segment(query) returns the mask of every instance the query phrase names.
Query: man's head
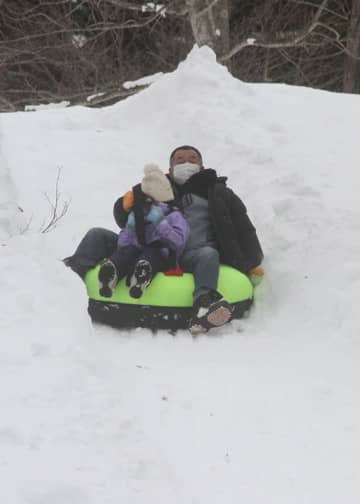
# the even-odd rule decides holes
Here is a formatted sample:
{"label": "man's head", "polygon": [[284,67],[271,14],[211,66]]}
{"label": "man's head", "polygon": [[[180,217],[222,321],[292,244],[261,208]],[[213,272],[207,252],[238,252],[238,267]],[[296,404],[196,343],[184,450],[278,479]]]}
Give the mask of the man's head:
{"label": "man's head", "polygon": [[170,177],[174,179],[177,183],[181,184],[185,182],[191,176],[196,173],[203,169],[202,157],[200,151],[196,148],[192,146],[187,145],[183,145],[178,147],[174,149],[170,156],[170,167],[169,171]]}

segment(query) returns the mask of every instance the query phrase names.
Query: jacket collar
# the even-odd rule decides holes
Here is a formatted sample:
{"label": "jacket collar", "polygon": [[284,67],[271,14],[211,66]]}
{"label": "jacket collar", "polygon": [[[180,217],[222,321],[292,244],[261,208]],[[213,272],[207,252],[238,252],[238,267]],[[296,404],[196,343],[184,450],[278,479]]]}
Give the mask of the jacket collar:
{"label": "jacket collar", "polygon": [[181,197],[183,195],[191,193],[204,198],[208,199],[208,192],[210,188],[216,184],[219,179],[215,170],[211,169],[204,169],[190,177],[188,181],[187,181],[182,185],[177,184],[172,181],[176,189],[177,194]]}

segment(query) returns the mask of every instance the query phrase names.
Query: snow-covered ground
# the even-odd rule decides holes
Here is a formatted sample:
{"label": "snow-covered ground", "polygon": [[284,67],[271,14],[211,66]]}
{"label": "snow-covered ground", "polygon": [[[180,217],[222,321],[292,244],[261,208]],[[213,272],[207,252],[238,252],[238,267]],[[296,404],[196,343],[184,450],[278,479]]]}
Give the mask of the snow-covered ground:
{"label": "snow-covered ground", "polygon": [[[359,399],[360,359],[359,316],[360,262],[359,137],[360,98],[282,85],[246,84],[234,79],[207,48],[194,49],[174,73],[159,76],[149,89],[114,106],[95,110],[77,107],[0,115],[0,334],[0,502],[6,504],[301,504],[358,504],[360,500],[360,408]],[[158,162],[166,171],[170,150],[185,142],[201,149],[206,165],[229,177],[229,185],[244,199],[265,251],[266,278],[256,293],[257,302],[249,318],[233,323],[209,336],[193,339],[184,330],[174,337],[163,331],[154,336],[147,329],[123,332],[104,327],[93,327],[87,316],[87,297],[81,281],[59,261],[72,252],[85,231],[95,225],[116,230],[112,215],[113,201],[140,180],[145,162]],[[40,234],[51,212],[45,193],[52,201],[59,167],[61,201],[71,201],[69,211],[52,233]]]}

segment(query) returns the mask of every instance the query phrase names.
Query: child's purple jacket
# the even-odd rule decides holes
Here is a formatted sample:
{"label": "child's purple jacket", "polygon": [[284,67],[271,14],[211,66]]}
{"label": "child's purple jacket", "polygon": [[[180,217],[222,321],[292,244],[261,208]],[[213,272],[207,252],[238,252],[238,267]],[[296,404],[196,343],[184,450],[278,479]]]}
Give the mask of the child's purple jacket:
{"label": "child's purple jacket", "polygon": [[[172,209],[165,203],[157,203],[163,211],[165,216],[157,225],[145,223],[145,238],[147,246],[156,241],[161,241],[164,245],[164,249],[160,249],[164,255],[168,256],[168,249],[171,249],[176,255],[177,261],[184,249],[187,240],[189,236],[189,227],[187,222],[180,210],[176,208]],[[136,236],[136,232],[126,227],[120,231],[118,239],[118,246],[120,248],[131,245],[143,249]]]}

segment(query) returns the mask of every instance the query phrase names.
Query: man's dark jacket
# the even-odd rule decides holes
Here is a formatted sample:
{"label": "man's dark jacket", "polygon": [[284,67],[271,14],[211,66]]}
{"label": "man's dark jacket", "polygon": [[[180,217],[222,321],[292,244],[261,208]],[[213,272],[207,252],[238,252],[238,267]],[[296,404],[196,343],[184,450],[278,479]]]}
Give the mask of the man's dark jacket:
{"label": "man's dark jacket", "polygon": [[[256,230],[247,214],[246,207],[241,200],[230,188],[226,187],[226,177],[218,177],[213,169],[206,169],[193,176],[182,186],[175,184],[173,180],[169,178],[174,190],[175,198],[180,209],[185,195],[193,193],[208,199],[209,209],[209,214],[220,255],[221,263],[229,265],[245,273],[262,262],[263,254],[257,235]],[[119,198],[114,205],[114,216],[117,223],[121,228],[126,225],[128,214],[123,208],[122,202],[123,198]],[[134,187],[135,199],[135,205],[140,203],[141,198],[146,198],[141,192],[140,184]]]}

